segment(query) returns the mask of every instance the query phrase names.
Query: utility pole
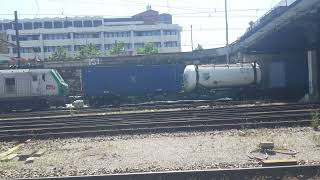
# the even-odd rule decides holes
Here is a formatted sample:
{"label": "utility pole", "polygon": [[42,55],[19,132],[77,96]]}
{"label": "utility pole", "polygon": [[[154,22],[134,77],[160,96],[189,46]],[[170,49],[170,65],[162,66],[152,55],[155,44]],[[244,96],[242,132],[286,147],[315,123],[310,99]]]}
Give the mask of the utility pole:
{"label": "utility pole", "polygon": [[228,16],[227,9],[228,11],[227,6],[227,0],[225,0],[225,16],[226,32],[226,62],[228,65],[230,61],[229,60],[229,44],[228,29]]}
{"label": "utility pole", "polygon": [[193,45],[193,28],[191,24],[191,42],[192,52],[194,50]]}
{"label": "utility pole", "polygon": [[19,34],[18,23],[18,18],[17,11],[14,11],[15,22],[15,26],[16,42],[17,53],[18,63],[18,68],[20,65],[20,57],[21,59],[20,48]]}
{"label": "utility pole", "polygon": [[167,3],[168,13],[170,13],[170,7],[169,0],[167,0]]}

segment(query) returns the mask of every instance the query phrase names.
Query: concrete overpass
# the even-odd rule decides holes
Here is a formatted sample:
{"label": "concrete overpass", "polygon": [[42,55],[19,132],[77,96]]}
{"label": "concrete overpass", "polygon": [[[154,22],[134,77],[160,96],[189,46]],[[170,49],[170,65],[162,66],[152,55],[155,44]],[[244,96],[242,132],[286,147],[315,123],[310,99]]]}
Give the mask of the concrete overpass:
{"label": "concrete overpass", "polygon": [[[317,100],[319,97],[319,75],[318,70],[319,66],[317,54],[319,54],[320,46],[320,0],[282,0],[279,5],[274,8],[262,17],[237,41],[230,46],[230,53],[232,54],[235,61],[251,61],[254,59],[258,59],[261,61],[269,59],[273,60],[278,59],[285,61],[293,67],[293,64],[297,64],[296,68],[291,68],[291,76],[298,76],[299,72],[306,70],[307,74],[306,83],[309,89],[305,100]],[[292,61],[297,58],[299,60]]]}
{"label": "concrete overpass", "polygon": [[286,51],[301,50],[305,50],[319,47],[320,4],[320,0],[298,0],[290,1],[290,4],[285,5],[286,0],[282,0],[279,5],[274,8],[258,20],[249,31],[242,36],[239,41],[235,42],[231,47],[231,51],[232,53],[240,51],[244,52],[263,53],[274,53]]}

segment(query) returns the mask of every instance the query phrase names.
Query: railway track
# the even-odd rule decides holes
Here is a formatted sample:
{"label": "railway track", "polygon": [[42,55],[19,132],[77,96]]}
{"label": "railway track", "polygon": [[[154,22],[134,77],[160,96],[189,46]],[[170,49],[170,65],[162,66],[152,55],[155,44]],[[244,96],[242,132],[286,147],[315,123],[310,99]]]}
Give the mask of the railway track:
{"label": "railway track", "polygon": [[54,179],[57,180],[61,179],[74,180],[80,179],[83,180],[110,180],[148,180],[152,179],[171,180],[188,180],[195,179],[199,180],[218,179],[225,179],[236,180],[241,179],[245,180],[266,179],[316,179],[320,178],[320,166],[316,165],[302,166],[301,165],[297,166],[269,167],[253,168],[226,169],[212,170],[173,171],[165,172],[158,172],[136,173],[110,174],[112,175],[86,176],[79,176],[59,177],[33,178],[39,180],[45,179],[48,180]]}
{"label": "railway track", "polygon": [[289,104],[285,105],[262,106],[250,107],[237,107],[239,108],[230,107],[214,109],[213,108],[181,110],[152,112],[135,112],[123,114],[117,114],[95,113],[72,115],[54,115],[34,117],[35,118],[25,117],[9,118],[0,120],[0,140],[7,140],[33,138],[50,138],[82,136],[92,136],[106,134],[132,133],[153,132],[163,132],[197,130],[227,129],[234,128],[252,128],[265,127],[286,126],[299,125],[304,126],[310,124],[310,117],[311,113],[320,109],[320,104]]}
{"label": "railway track", "polygon": [[195,101],[191,100],[185,101],[173,101],[169,102],[165,101],[161,102],[155,102],[136,104],[126,104],[119,107],[112,107],[112,106],[100,108],[93,108],[89,107],[77,109],[60,108],[54,109],[45,110],[37,111],[16,111],[9,113],[0,113],[0,118],[28,117],[40,116],[61,115],[67,115],[72,113],[81,114],[91,113],[108,112],[130,111],[139,110],[149,110],[154,109],[159,110],[163,109],[184,108],[184,109],[195,108],[201,106],[213,106],[216,108],[228,106],[235,106],[249,104],[255,104],[257,105],[265,103],[275,103],[272,101],[222,101],[200,100]]}

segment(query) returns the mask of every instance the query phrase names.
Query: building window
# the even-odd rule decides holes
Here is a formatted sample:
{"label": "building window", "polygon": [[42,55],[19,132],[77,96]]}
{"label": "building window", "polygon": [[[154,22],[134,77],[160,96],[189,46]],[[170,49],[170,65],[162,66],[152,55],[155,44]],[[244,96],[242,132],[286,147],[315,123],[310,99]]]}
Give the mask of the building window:
{"label": "building window", "polygon": [[100,33],[75,33],[74,36],[75,39],[79,39],[94,38],[100,38]]}
{"label": "building window", "polygon": [[33,28],[36,29],[43,28],[42,22],[34,22],[33,24]]}
{"label": "building window", "polygon": [[58,47],[62,47],[63,48],[67,51],[71,51],[71,46],[44,46],[44,52],[55,52]]}
{"label": "building window", "polygon": [[100,20],[94,20],[93,23],[94,28],[95,27],[102,26],[102,21]]}
{"label": "building window", "polygon": [[97,50],[101,50],[102,45],[101,44],[97,44],[95,45],[97,49]]}
{"label": "building window", "polygon": [[29,30],[32,29],[32,23],[30,22],[25,22],[27,23],[23,23],[24,27],[25,30]]}
{"label": "building window", "polygon": [[21,53],[37,53],[41,52],[41,48],[39,47],[24,47],[20,49]]}
{"label": "building window", "polygon": [[63,26],[62,22],[60,21],[54,21],[53,25],[54,23],[54,28],[62,28]]}
{"label": "building window", "polygon": [[161,48],[161,42],[155,42],[154,41],[153,46],[157,48]]}
{"label": "building window", "polygon": [[169,42],[165,42],[164,46],[167,47],[177,47],[178,45],[177,41],[167,41]]}
{"label": "building window", "polygon": [[105,44],[105,50],[107,50],[111,49],[113,45],[111,44]]}
{"label": "building window", "polygon": [[32,51],[37,53],[41,52],[41,48],[39,47],[34,47],[33,49],[34,50]]}
{"label": "building window", "polygon": [[[123,46],[124,51],[125,50],[129,50],[132,49],[132,44],[130,43],[124,43]],[[105,44],[105,50],[108,50],[112,49],[112,48],[114,44]]]}
{"label": "building window", "polygon": [[[39,40],[40,36],[41,35],[21,35],[20,37],[19,35],[19,40],[22,41],[37,40]],[[13,35],[12,37],[12,41],[16,41],[16,36]]]}
{"label": "building window", "polygon": [[126,49],[127,50],[132,49],[132,44],[130,43],[125,43],[124,45],[124,49]]}
{"label": "building window", "polygon": [[44,28],[47,29],[52,29],[53,28],[52,23],[53,22],[49,22],[47,21],[45,22],[44,23]]}
{"label": "building window", "polygon": [[92,21],[88,20],[87,20],[82,23],[84,23],[84,27],[92,27]]}
{"label": "building window", "polygon": [[0,23],[0,31],[4,30],[3,29],[3,25],[4,24]]}
{"label": "building window", "polygon": [[75,51],[79,51],[81,49],[85,47],[85,45],[75,45],[74,48]]}
{"label": "building window", "polygon": [[44,52],[54,52],[56,48],[55,46],[44,46]]}
{"label": "building window", "polygon": [[163,33],[165,35],[177,35],[177,31],[175,30],[164,30]]}
{"label": "building window", "polygon": [[63,46],[64,49],[68,51],[71,51],[71,46]]}
{"label": "building window", "polygon": [[32,35],[32,40],[39,40],[40,39],[40,35]]}
{"label": "building window", "polygon": [[75,21],[73,22],[74,26],[75,27],[82,27],[82,21]]}
{"label": "building window", "polygon": [[157,31],[136,31],[134,32],[134,36],[160,36],[160,30],[155,30]]}
{"label": "building window", "polygon": [[16,78],[5,78],[5,92],[8,94],[12,94],[16,92],[15,79]]}
{"label": "building window", "polygon": [[44,40],[50,40],[65,39],[70,39],[71,37],[70,38],[70,33],[62,33],[58,34],[44,34],[43,37]]}
{"label": "building window", "polygon": [[63,24],[64,24],[64,28],[72,27],[72,21],[64,21]]}
{"label": "building window", "polygon": [[[22,30],[22,23],[18,23],[17,26],[18,30]],[[14,29],[16,29],[15,26],[15,24],[13,24]]]}
{"label": "building window", "polygon": [[105,31],[104,36],[108,38],[121,37],[130,37],[130,31],[126,31],[122,32],[106,32]]}
{"label": "building window", "polygon": [[32,75],[32,81],[37,81],[38,79],[37,75]]}
{"label": "building window", "polygon": [[5,23],[4,26],[4,30],[12,29],[12,23]]}
{"label": "building window", "polygon": [[144,43],[136,43],[134,44],[135,48],[143,48],[144,47]]}

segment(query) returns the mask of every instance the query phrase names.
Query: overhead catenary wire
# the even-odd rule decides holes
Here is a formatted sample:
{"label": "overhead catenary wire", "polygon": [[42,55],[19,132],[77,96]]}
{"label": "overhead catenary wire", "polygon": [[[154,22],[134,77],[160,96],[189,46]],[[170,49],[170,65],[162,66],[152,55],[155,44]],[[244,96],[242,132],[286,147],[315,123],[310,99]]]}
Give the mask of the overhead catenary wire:
{"label": "overhead catenary wire", "polygon": [[34,17],[35,19],[38,15],[39,11],[39,7],[38,0],[35,0],[35,3],[37,7],[37,11],[35,17]]}
{"label": "overhead catenary wire", "polygon": [[[185,15],[200,14],[209,14],[203,17],[213,16],[220,17],[216,14],[223,13],[225,11],[221,8],[202,8],[184,7],[180,7],[170,6],[170,8],[168,4],[166,6],[162,5],[155,5],[153,6],[159,7],[172,9],[176,9],[182,11],[193,11],[191,12],[172,13],[173,16],[187,17],[191,17],[192,16],[187,16]],[[39,5],[37,0],[35,0],[37,8],[37,13],[19,13],[19,15],[26,16],[35,16],[39,15],[44,16],[48,15],[49,16],[59,16],[63,15],[68,16],[98,16],[95,14],[82,14],[54,13],[49,13],[39,14]],[[227,11],[230,12],[248,12],[255,11],[253,12],[262,11],[266,11],[270,9],[258,8],[248,8],[246,9],[231,9]],[[145,3],[141,3],[128,0],[119,0],[139,5],[146,5]],[[252,15],[248,15],[236,14],[238,15],[233,15],[239,17],[244,17],[248,16],[253,17]],[[111,14],[107,14],[103,15],[103,14],[100,16],[108,16],[112,17],[115,15]],[[80,1],[76,2],[79,4],[84,3],[89,3],[89,2]],[[11,13],[0,13],[0,15],[11,15]],[[97,2],[94,4],[103,4],[105,3]],[[91,5],[93,3],[91,2],[90,2]],[[65,0],[63,1],[65,4]]]}
{"label": "overhead catenary wire", "polygon": [[[225,31],[225,28],[200,28],[194,29],[193,27],[193,31]],[[247,28],[235,27],[233,28],[229,28],[229,30],[243,30]],[[192,30],[186,28],[190,28],[186,26],[183,28],[184,33],[185,32],[189,32]]]}
{"label": "overhead catenary wire", "polygon": [[[98,14],[100,15],[94,14],[77,14],[59,13],[45,13],[41,14],[29,13],[19,13],[20,16],[59,16],[68,17],[76,16],[85,17],[109,17],[113,18],[114,17],[113,15],[103,14]],[[210,13],[203,15],[203,13],[200,15],[194,15],[194,16],[186,14],[174,15],[172,16],[175,18],[179,17],[188,18],[224,18],[224,16],[223,15],[219,15],[212,13],[211,15]],[[257,18],[257,16],[255,15],[247,15],[235,14],[231,14],[230,17],[237,18]],[[13,14],[7,13],[0,13],[0,15],[4,16],[8,16]],[[122,17],[126,17],[128,16],[124,16]],[[145,16],[148,17],[148,15]],[[117,18],[116,16],[115,18]]]}

